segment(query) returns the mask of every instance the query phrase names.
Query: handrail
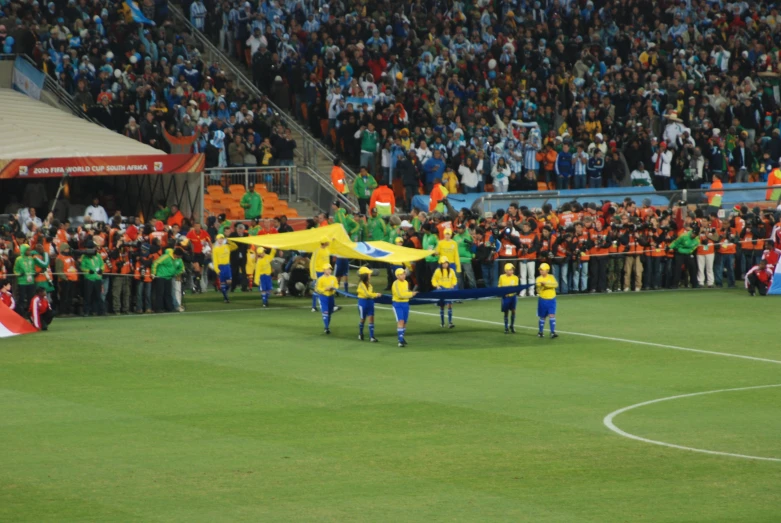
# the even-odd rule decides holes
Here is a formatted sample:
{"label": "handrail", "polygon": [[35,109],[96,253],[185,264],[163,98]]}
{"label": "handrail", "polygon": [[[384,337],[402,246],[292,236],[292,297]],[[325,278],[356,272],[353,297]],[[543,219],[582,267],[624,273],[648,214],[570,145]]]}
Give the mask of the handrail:
{"label": "handrail", "polygon": [[[325,178],[318,170],[308,166],[298,167],[298,171],[306,171],[311,176],[319,181],[321,186],[325,188],[335,199],[341,202],[343,207],[353,212],[359,212],[359,206],[352,200],[347,198],[336,190],[328,179]],[[327,213],[329,209],[320,209]]]}
{"label": "handrail", "polygon": [[[73,114],[94,124],[104,127],[101,123],[93,119],[74,102],[72,97],[59,83],[52,79],[49,75],[44,73],[44,89],[54,95],[60,103],[67,107]],[[0,60],[14,60],[18,57],[23,59],[39,70],[38,65],[27,54],[0,54]]]}
{"label": "handrail", "polygon": [[[232,75],[236,84],[259,97],[263,97],[264,95],[234,62],[219,49],[199,30],[194,27],[178,6],[169,3],[171,12],[178,22],[188,28],[191,34],[198,42],[206,50],[213,56],[217,57],[221,66]],[[320,143],[317,139],[312,136],[310,131],[303,127],[291,116],[267,98],[266,103],[279,115],[285,125],[299,134],[305,142],[299,154],[302,155],[305,165],[312,167],[316,170],[316,163],[314,159],[319,154],[332,161],[336,155]],[[358,176],[344,164],[343,167],[348,181],[352,181]],[[311,147],[315,154],[309,152]]]}

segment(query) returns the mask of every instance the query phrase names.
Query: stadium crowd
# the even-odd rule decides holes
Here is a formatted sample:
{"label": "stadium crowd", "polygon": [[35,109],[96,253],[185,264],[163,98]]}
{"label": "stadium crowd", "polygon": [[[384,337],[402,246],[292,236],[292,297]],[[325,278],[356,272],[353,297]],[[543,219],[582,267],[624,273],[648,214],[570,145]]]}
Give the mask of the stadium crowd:
{"label": "stadium crowd", "polygon": [[[655,188],[698,187],[720,174],[721,182],[781,179],[781,170],[770,176],[781,158],[778,42],[781,37],[781,16],[774,4],[737,2],[612,0],[601,2],[537,1],[418,2],[402,3],[293,1],[225,2],[184,0],[181,7],[193,25],[250,67],[254,82],[276,106],[306,120],[313,133],[338,150],[347,163],[364,166],[377,178],[385,178],[401,200],[405,188],[430,192],[437,177],[451,189],[465,192],[535,190],[541,185],[572,188],[653,184]],[[270,161],[289,164],[295,145],[265,99],[254,99],[233,84],[218,63],[205,63],[188,29],[173,25],[165,0],[143,2],[139,12],[157,25],[139,24],[126,3],[61,1],[42,4],[12,0],[0,12],[0,41],[7,52],[27,53],[102,124],[161,149],[206,151],[210,166],[266,165]],[[394,173],[403,157],[416,168]]]}

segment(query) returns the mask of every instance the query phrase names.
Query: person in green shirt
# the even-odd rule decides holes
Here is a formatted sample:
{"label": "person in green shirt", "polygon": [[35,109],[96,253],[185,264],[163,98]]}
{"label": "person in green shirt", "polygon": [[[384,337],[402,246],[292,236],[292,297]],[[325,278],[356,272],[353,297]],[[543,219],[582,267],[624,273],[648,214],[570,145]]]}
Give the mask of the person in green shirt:
{"label": "person in green shirt", "polygon": [[35,292],[35,267],[38,266],[44,269],[48,267],[48,263],[44,264],[42,260],[36,258],[37,253],[28,245],[22,245],[20,248],[20,255],[14,263],[13,272],[17,277],[17,282],[20,300],[18,310],[22,311],[26,315],[29,308],[29,304],[33,297]]}
{"label": "person in green shirt", "polygon": [[95,313],[101,315],[106,314],[103,310],[103,301],[101,297],[104,265],[103,259],[97,251],[93,240],[90,239],[85,242],[85,250],[90,251],[90,254],[86,254],[81,257],[80,264],[80,269],[84,274],[83,316],[87,316]]}
{"label": "person in green shirt", "polygon": [[259,233],[261,229],[260,220],[259,218],[254,218],[252,222],[252,226],[249,228],[248,232],[248,236],[257,236]]}
{"label": "person in green shirt", "polygon": [[333,222],[341,224],[344,228],[351,240],[355,242],[361,241],[361,237],[362,227],[353,217],[347,210],[341,207],[341,202],[337,200],[333,202],[332,211],[334,212],[333,217]]}
{"label": "person in green shirt", "polygon": [[378,132],[376,130],[373,122],[369,122],[367,127],[362,127],[355,133],[355,137],[361,139],[361,144],[360,165],[363,167],[367,167],[369,171],[374,172],[375,168],[375,156],[378,150],[379,136]]}
{"label": "person in green shirt", "polygon": [[261,217],[263,210],[263,199],[255,190],[255,185],[251,184],[248,191],[242,197],[240,201],[240,206],[244,209],[245,219],[249,219],[249,220]]}
{"label": "person in green shirt", "polygon": [[460,288],[477,288],[475,276],[473,271],[472,262],[474,255],[472,251],[473,243],[473,239],[471,234],[465,227],[463,221],[456,226],[456,233],[452,238],[458,245],[459,256],[462,269],[461,273],[457,273]]}
{"label": "person in green shirt", "polygon": [[366,237],[371,241],[387,241],[389,232],[388,226],[383,218],[378,216],[377,209],[375,208],[371,210],[371,215],[368,219],[366,225]]}
{"label": "person in green shirt", "polygon": [[184,268],[181,258],[183,254],[183,250],[180,246],[174,249],[167,249],[165,253],[152,263],[153,290],[154,298],[153,307],[153,311],[157,313],[164,311],[168,312],[173,312],[175,308],[173,296],[173,278],[183,272]]}
{"label": "person in green shirt", "polygon": [[165,223],[168,219],[170,217],[171,213],[170,209],[166,206],[164,201],[160,200],[157,205],[157,209],[153,216],[155,220],[161,221]]}
{"label": "person in green shirt", "polygon": [[697,248],[700,244],[699,231],[690,224],[685,224],[685,231],[669,245],[669,249],[675,252],[674,259],[674,265],[672,279],[672,288],[678,288],[682,278],[682,267],[685,265],[688,278],[693,288],[697,288],[697,264],[695,255]]}
{"label": "person in green shirt", "polygon": [[[431,290],[431,279],[438,266],[438,256],[434,253],[424,259],[426,263],[419,263],[421,269],[418,280],[421,284],[423,292],[427,292]],[[422,250],[434,251],[438,243],[438,235],[436,226],[429,222],[425,222],[422,226],[423,235],[421,243]]]}
{"label": "person in green shirt", "polygon": [[376,180],[369,173],[365,165],[360,167],[360,172],[353,185],[353,190],[358,201],[361,214],[366,214],[372,193],[378,186]]}

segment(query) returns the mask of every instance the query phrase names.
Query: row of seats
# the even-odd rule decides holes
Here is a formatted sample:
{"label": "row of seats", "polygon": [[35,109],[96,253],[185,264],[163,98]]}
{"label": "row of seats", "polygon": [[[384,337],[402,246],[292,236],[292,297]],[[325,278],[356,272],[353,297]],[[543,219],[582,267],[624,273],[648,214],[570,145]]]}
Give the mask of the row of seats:
{"label": "row of seats", "polygon": [[[221,185],[210,185],[205,188],[204,205],[206,211],[213,215],[225,214],[228,220],[244,220],[244,210],[239,203],[246,190],[243,184],[232,184],[227,187],[227,193]],[[263,209],[262,218],[272,218],[283,215],[292,218],[298,217],[297,211],[289,207],[286,201],[280,200],[277,194],[269,191],[265,184],[259,183],[255,186],[256,192],[263,198]]]}

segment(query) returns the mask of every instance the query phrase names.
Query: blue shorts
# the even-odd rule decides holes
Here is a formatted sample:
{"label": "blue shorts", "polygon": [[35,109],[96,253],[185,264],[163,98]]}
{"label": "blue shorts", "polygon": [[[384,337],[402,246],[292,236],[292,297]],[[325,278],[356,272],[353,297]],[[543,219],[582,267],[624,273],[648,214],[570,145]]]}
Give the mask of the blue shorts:
{"label": "blue shorts", "polygon": [[227,282],[228,280],[232,280],[232,276],[231,267],[228,263],[224,265],[219,265],[218,268],[219,278],[221,282]]}
{"label": "blue shorts", "polygon": [[272,279],[271,275],[261,275],[259,280],[260,286],[260,292],[268,291],[272,291],[273,286],[272,285]]}
{"label": "blue shorts", "polygon": [[370,316],[374,316],[375,312],[374,308],[375,304],[373,299],[363,298],[358,300],[358,308],[360,319],[363,320]]}
{"label": "blue shorts", "polygon": [[440,307],[446,307],[444,306],[449,305],[453,302],[444,300],[440,300],[436,304]]}
{"label": "blue shorts", "polygon": [[397,322],[402,321],[407,322],[409,316],[410,306],[408,302],[393,302],[392,304]]}
{"label": "blue shorts", "polygon": [[506,312],[515,310],[517,305],[517,296],[513,296],[509,297],[502,297],[501,310],[502,312]]}
{"label": "blue shorts", "polygon": [[326,311],[329,313],[333,313],[334,307],[334,296],[318,295],[319,300],[321,309],[324,313]]}
{"label": "blue shorts", "polygon": [[537,315],[540,319],[551,315],[555,315],[556,311],[556,298],[546,299],[538,298],[538,310]]}
{"label": "blue shorts", "polygon": [[345,258],[337,258],[335,265],[335,275],[337,278],[345,276],[348,276],[349,272],[349,259]]}

